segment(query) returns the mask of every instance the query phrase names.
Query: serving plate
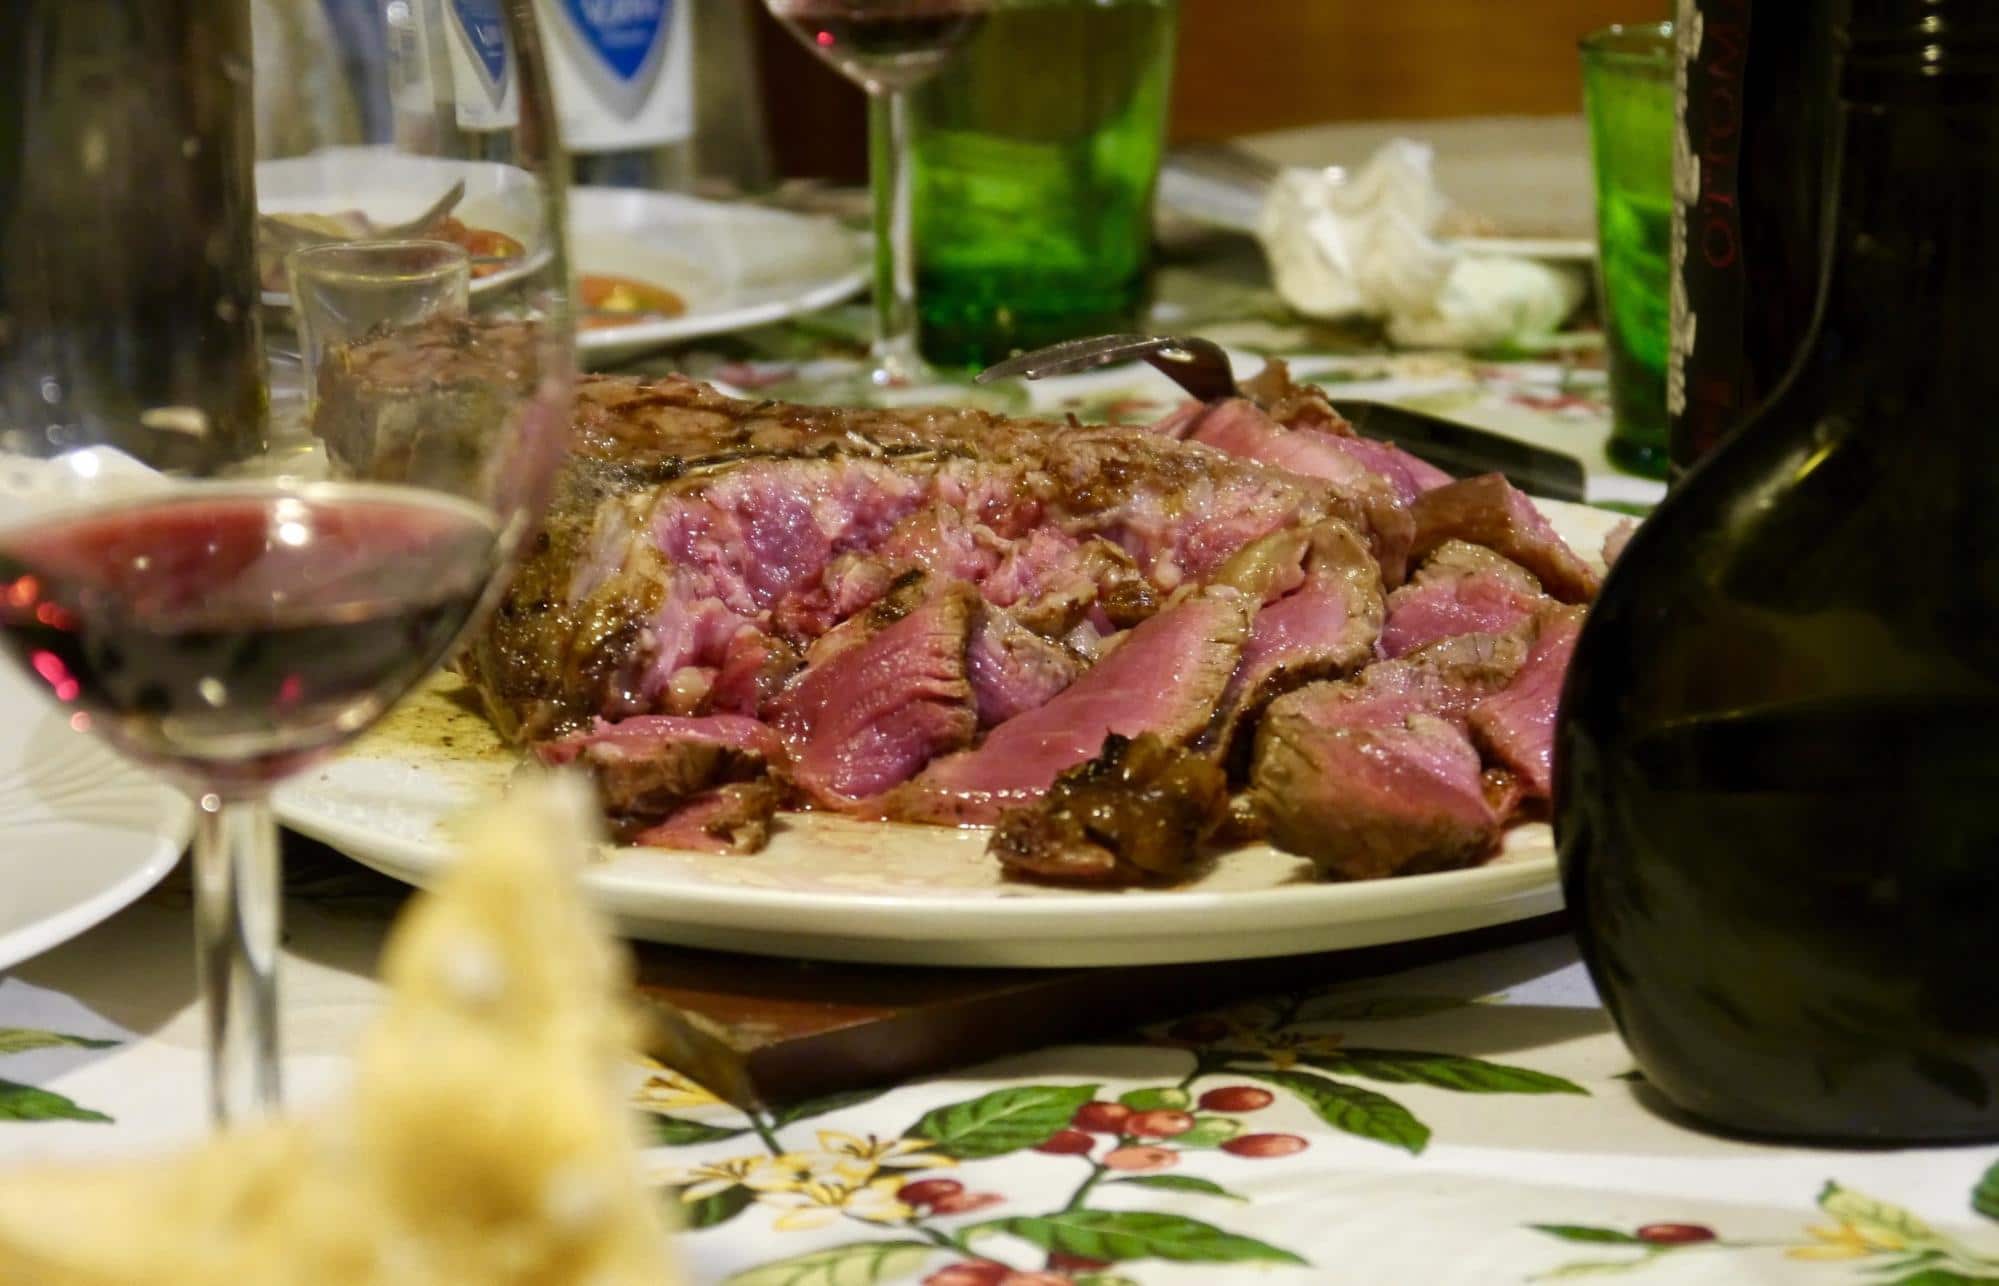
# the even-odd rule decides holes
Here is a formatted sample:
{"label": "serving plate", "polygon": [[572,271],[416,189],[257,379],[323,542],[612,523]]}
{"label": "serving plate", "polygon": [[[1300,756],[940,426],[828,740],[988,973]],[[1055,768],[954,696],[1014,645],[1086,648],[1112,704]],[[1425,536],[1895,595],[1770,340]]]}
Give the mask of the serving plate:
{"label": "serving plate", "polygon": [[[1311,882],[1309,862],[1259,844],[1224,853],[1201,877],[1176,890],[1111,892],[1052,889],[1007,883],[984,853],[987,832],[865,822],[819,814],[785,814],[764,853],[743,857],[610,847],[581,876],[585,888],[632,936],[685,945],[782,956],[911,965],[1038,967],[1145,964],[1275,956],[1417,939],[1530,917],[1561,905],[1552,840],[1545,824],[1516,827],[1497,858],[1481,868],[1348,884]],[[280,788],[275,805],[283,823],[397,878],[424,885],[450,862],[452,817],[504,787],[517,764],[451,678],[432,683],[342,757]],[[1547,500],[1541,507],[1578,552],[1592,559],[1620,515]]]}
{"label": "serving plate", "polygon": [[193,833],[193,808],[182,794],[134,769],[89,735],[73,730],[62,712],[8,662],[0,668],[0,969],[5,969],[82,933],[150,890],[176,863]]}

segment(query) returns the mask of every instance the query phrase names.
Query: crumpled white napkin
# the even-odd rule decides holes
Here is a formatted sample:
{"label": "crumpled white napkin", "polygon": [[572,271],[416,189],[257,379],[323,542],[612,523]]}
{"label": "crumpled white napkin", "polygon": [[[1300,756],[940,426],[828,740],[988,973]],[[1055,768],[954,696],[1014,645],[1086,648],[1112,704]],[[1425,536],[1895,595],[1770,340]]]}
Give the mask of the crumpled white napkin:
{"label": "crumpled white napkin", "polygon": [[1581,301],[1585,282],[1579,270],[1532,259],[1459,250],[1435,234],[1450,204],[1433,179],[1431,147],[1411,139],[1389,141],[1360,169],[1293,167],[1281,172],[1264,200],[1258,230],[1279,293],[1295,311],[1321,319],[1382,318],[1392,340],[1409,346],[1477,348],[1532,341],[1555,332]]}

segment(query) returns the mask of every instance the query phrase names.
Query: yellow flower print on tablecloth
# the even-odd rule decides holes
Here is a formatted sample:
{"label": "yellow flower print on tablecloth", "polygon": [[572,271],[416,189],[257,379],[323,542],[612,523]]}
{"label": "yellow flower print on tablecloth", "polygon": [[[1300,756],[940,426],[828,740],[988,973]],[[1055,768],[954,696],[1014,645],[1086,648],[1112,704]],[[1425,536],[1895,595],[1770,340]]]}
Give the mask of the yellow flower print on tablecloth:
{"label": "yellow flower print on tablecloth", "polygon": [[1906,1243],[1898,1237],[1877,1230],[1860,1228],[1848,1222],[1830,1226],[1820,1225],[1807,1226],[1805,1230],[1812,1242],[1787,1250],[1788,1257],[1803,1260],[1840,1260],[1864,1258],[1879,1253],[1906,1250]]}
{"label": "yellow flower print on tablecloth", "polygon": [[[917,1212],[896,1194],[907,1178],[904,1168],[942,1168],[956,1165],[955,1159],[926,1151],[931,1143],[919,1138],[886,1138],[820,1129],[817,1149],[777,1154],[755,1154],[709,1160],[691,1165],[672,1165],[654,1174],[656,1182],[678,1186],[683,1203],[694,1204],[738,1186],[748,1191],[757,1203],[778,1210],[773,1227],[787,1231],[822,1226],[844,1216],[882,1224],[907,1222]],[[893,1161],[898,1168],[894,1173],[881,1174],[882,1164]]]}
{"label": "yellow flower print on tablecloth", "polygon": [[663,1114],[676,1111],[729,1106],[726,1102],[698,1083],[676,1071],[651,1060],[644,1060],[644,1078],[632,1094],[633,1105],[642,1110]]}

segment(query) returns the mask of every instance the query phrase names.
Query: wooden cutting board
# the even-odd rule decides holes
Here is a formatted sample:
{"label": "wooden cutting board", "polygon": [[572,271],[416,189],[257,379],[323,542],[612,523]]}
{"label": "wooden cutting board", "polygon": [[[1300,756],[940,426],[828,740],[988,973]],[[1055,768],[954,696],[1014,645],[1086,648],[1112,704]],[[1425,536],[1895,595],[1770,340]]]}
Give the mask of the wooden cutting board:
{"label": "wooden cutting board", "polygon": [[637,944],[638,987],[649,1021],[647,1052],[739,1106],[776,1106],[840,1091],[876,1086],[1072,1039],[1103,1035],[1269,992],[1375,976],[1566,932],[1566,921],[1558,914],[1467,933],[1392,945],[1276,959],[1117,968],[1039,970],[910,968],[801,961]]}

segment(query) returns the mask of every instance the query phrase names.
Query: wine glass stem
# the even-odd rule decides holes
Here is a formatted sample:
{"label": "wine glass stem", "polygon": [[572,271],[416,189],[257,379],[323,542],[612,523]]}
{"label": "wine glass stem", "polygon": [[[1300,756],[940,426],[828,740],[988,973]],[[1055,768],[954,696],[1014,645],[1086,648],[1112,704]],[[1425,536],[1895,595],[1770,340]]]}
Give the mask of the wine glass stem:
{"label": "wine glass stem", "polygon": [[875,337],[871,351],[876,384],[907,382],[921,375],[922,363],[917,348],[917,336],[913,205],[909,166],[909,113],[907,92],[882,89],[869,94],[870,171],[876,244],[874,271]]}
{"label": "wine glass stem", "polygon": [[281,899],[276,826],[267,802],[261,799],[223,801],[213,794],[202,797],[194,852],[197,970],[208,1030],[211,1117],[217,1126],[274,1114],[281,1100],[276,1001]]}

